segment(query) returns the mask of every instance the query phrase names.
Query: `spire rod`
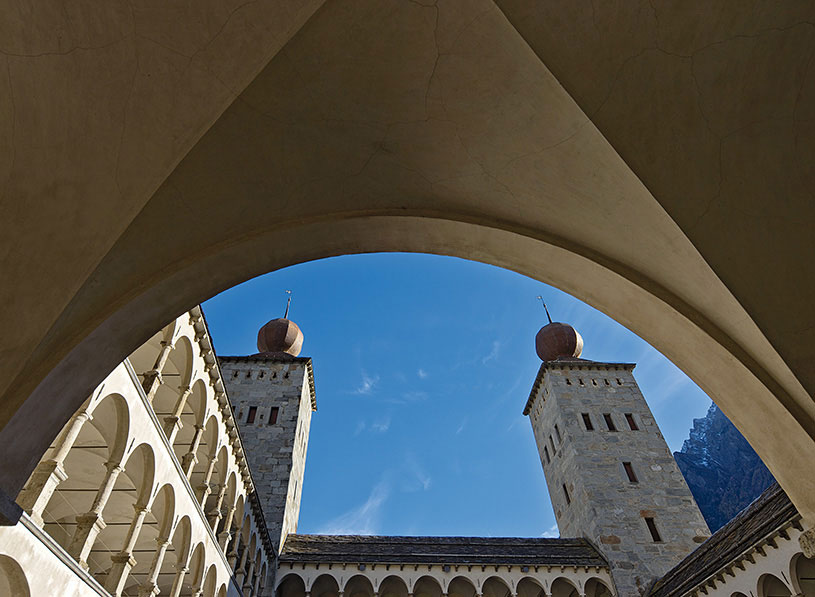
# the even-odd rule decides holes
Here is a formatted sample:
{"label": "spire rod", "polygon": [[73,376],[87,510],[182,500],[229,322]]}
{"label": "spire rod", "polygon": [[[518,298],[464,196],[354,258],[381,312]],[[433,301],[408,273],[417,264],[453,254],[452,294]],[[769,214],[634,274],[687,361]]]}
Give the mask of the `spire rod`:
{"label": "spire rod", "polygon": [[552,320],[547,307],[544,301],[542,296],[538,295],[540,296],[535,297],[540,300],[546,313],[548,320],[551,325],[552,321]]}
{"label": "spire rod", "polygon": [[288,297],[285,312],[283,319],[287,319],[290,307],[292,296],[292,291],[290,290],[285,290],[285,291],[288,295]]}

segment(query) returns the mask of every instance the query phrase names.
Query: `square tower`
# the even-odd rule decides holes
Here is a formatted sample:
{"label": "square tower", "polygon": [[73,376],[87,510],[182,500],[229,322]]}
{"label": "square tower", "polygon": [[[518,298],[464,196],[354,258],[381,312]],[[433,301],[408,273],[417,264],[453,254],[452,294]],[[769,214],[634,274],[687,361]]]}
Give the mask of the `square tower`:
{"label": "square tower", "polygon": [[710,531],[658,427],[633,375],[634,364],[604,363],[571,358],[544,362],[541,366],[524,411],[530,418],[561,537],[584,537],[595,543],[609,562],[619,596],[642,595],[650,582],[665,573],[708,538]]}
{"label": "square tower", "polygon": [[296,357],[283,353],[262,353],[257,355],[242,357],[220,357],[219,361],[223,379],[238,422],[241,436],[267,527],[278,552],[288,535],[297,531],[311,416],[317,410],[311,358]]}

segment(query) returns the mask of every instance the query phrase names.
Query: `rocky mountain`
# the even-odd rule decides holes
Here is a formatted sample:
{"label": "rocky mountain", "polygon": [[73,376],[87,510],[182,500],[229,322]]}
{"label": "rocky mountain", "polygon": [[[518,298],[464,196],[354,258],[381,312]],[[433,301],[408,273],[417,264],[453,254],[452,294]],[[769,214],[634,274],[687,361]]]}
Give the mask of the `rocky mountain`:
{"label": "rocky mountain", "polygon": [[673,454],[710,528],[714,532],[722,526],[763,492],[775,479],[741,434],[716,405],[712,404],[704,418],[694,419],[693,427],[681,450]]}

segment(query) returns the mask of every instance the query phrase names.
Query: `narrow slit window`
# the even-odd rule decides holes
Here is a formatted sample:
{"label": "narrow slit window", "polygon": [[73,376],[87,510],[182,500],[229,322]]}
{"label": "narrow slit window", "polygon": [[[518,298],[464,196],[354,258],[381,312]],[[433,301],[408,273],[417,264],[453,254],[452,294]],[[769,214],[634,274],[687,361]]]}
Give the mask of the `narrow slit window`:
{"label": "narrow slit window", "polygon": [[585,385],[584,382],[582,378],[578,378],[578,381],[580,386],[584,386]]}
{"label": "narrow slit window", "polygon": [[587,431],[593,431],[594,429],[590,416],[588,413],[582,413],[582,417],[585,427]]}
{"label": "narrow slit window", "polygon": [[571,380],[568,378],[566,378],[566,385],[572,385]]}
{"label": "narrow slit window", "polygon": [[610,414],[606,413],[607,414],[603,414],[603,417],[607,427],[608,431],[617,431],[616,427],[612,418]]}
{"label": "narrow slit window", "polygon": [[551,461],[548,448],[545,445],[544,448],[544,453],[546,462],[548,465]]}
{"label": "narrow slit window", "polygon": [[551,435],[550,434],[549,439],[550,445],[552,450],[552,454],[555,455],[556,454],[556,450],[554,442]]}
{"label": "narrow slit window", "polygon": [[622,385],[622,380],[621,382],[620,378],[616,378],[617,385]]}
{"label": "narrow slit window", "polygon": [[270,412],[268,425],[273,425],[277,423],[278,416],[279,412],[279,407],[272,407]]}
{"label": "narrow slit window", "polygon": [[557,424],[554,425],[555,433],[557,438],[558,444],[562,444],[562,437]]}
{"label": "narrow slit window", "polygon": [[567,505],[571,504],[571,499],[567,488],[565,484],[563,484],[562,487],[566,501]]}
{"label": "narrow slit window", "polygon": [[645,521],[652,538],[653,542],[662,542],[662,540],[655,523],[654,518],[650,517],[645,517]]}
{"label": "narrow slit window", "polygon": [[606,378],[604,378],[604,382],[606,386],[610,385],[609,380]]}
{"label": "narrow slit window", "polygon": [[630,430],[634,431],[638,431],[639,429],[638,425],[634,419],[633,414],[629,413],[625,413],[625,418],[627,422],[630,429]]}
{"label": "narrow slit window", "polygon": [[638,479],[632,466],[632,462],[623,462],[624,469],[628,479],[632,483],[638,483]]}
{"label": "narrow slit window", "polygon": [[597,382],[596,379],[592,379],[592,384],[595,386],[597,386]]}
{"label": "narrow slit window", "polygon": [[247,420],[247,424],[251,424],[254,423],[257,411],[257,407],[255,406],[251,406],[248,411]]}

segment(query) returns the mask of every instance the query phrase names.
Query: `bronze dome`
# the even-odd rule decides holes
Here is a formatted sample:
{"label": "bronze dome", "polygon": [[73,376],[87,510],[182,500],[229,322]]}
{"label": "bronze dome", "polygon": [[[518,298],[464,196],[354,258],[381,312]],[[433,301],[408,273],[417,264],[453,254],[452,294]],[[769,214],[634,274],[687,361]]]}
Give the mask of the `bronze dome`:
{"label": "bronze dome", "polygon": [[267,322],[258,332],[257,344],[258,350],[262,353],[284,353],[294,356],[299,356],[303,342],[303,334],[299,327],[293,322],[284,318],[279,318]]}
{"label": "bronze dome", "polygon": [[558,322],[554,322],[546,325],[539,330],[535,338],[536,351],[540,359],[544,361],[552,361],[562,358],[577,358],[581,355],[583,347],[583,340],[579,333],[570,325]]}

